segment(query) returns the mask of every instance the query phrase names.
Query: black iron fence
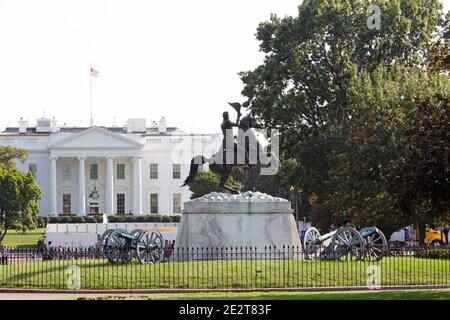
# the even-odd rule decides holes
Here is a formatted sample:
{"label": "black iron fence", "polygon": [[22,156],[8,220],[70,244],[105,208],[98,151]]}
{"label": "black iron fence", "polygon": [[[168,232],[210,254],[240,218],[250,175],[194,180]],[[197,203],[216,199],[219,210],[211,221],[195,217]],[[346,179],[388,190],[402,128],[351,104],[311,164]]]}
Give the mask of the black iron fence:
{"label": "black iron fence", "polygon": [[33,249],[20,249],[4,250],[0,255],[0,288],[68,289],[161,289],[165,288],[182,289],[294,288],[307,287],[365,286],[370,287],[405,285],[450,285],[450,248],[406,247],[392,249],[380,261],[371,261],[364,259],[356,261],[342,259],[338,261],[332,256],[323,254],[326,250],[318,250],[313,254],[306,254],[300,247],[270,247],[260,248],[240,247],[236,248],[178,248],[166,250],[160,255],[156,263],[142,264],[127,253],[117,253],[120,263],[112,264],[104,255],[102,251],[94,248],[84,249],[59,248],[48,251]]}

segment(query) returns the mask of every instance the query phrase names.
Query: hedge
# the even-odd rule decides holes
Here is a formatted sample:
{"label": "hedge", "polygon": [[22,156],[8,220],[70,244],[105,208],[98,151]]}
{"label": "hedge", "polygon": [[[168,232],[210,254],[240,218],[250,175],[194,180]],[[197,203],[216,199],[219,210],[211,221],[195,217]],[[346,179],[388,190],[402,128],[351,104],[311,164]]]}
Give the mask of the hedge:
{"label": "hedge", "polygon": [[168,222],[166,223],[175,222],[179,222],[181,218],[181,216],[177,215],[172,216],[162,215],[146,215],[142,216],[108,216],[108,222],[114,223],[115,222],[125,222],[129,223],[140,222],[151,222],[155,223],[160,222]]}
{"label": "hedge", "polygon": [[447,249],[443,248],[440,249],[438,248],[434,249],[426,249],[420,250],[415,253],[415,256],[420,258],[435,259],[450,259],[450,251],[447,247]]}
{"label": "hedge", "polygon": [[[179,222],[182,217],[179,215],[168,216],[166,215],[151,215],[135,216],[131,215],[127,216],[112,215],[107,217],[109,223],[119,223],[124,222],[128,223],[141,222]],[[96,222],[100,223],[103,221],[101,216],[60,216],[56,217],[49,217],[46,221],[46,218],[39,219],[38,224],[45,226],[47,221],[52,224],[57,223],[96,223]]]}

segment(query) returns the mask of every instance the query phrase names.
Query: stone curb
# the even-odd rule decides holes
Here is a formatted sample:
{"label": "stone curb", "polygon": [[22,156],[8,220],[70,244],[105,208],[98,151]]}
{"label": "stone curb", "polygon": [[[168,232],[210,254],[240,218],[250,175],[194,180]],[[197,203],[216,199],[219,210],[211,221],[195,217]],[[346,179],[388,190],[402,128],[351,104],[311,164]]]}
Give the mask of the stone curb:
{"label": "stone curb", "polygon": [[230,293],[259,292],[342,292],[363,291],[367,292],[384,291],[398,291],[416,290],[420,289],[423,290],[450,289],[450,285],[412,285],[410,286],[384,286],[380,288],[370,288],[366,286],[348,287],[322,287],[300,288],[265,288],[243,289],[142,289],[126,290],[122,289],[112,290],[54,290],[32,289],[1,288],[0,293],[29,293],[62,294],[146,294],[165,294],[200,293],[215,293],[219,292]]}

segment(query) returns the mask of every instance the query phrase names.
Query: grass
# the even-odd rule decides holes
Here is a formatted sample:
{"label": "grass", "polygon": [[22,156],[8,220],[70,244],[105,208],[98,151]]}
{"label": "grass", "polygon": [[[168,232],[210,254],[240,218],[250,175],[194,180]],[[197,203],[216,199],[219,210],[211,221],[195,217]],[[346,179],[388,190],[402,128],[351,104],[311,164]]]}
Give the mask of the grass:
{"label": "grass", "polygon": [[[308,261],[304,260],[244,260],[222,261],[214,260],[194,262],[174,262],[151,265],[142,265],[135,261],[127,265],[112,265],[103,259],[89,260],[61,260],[43,261],[4,265],[0,265],[0,287],[48,289],[68,289],[68,280],[74,279],[78,271],[80,276],[80,289],[153,289],[176,288],[213,289],[313,287],[346,286],[368,286],[370,277],[374,277],[373,270],[367,267],[371,265],[378,266],[382,285],[407,285],[450,284],[450,260],[427,259],[410,256],[401,257],[385,257],[382,261],[373,263],[367,262]],[[80,267],[74,271],[68,268],[73,265]]]}
{"label": "grass", "polygon": [[45,233],[46,229],[44,228],[39,228],[34,230],[23,233],[19,231],[15,230],[8,230],[1,244],[7,245],[9,247],[24,248],[33,247],[37,247],[37,241],[45,237]]}
{"label": "grass", "polygon": [[115,295],[91,297],[79,297],[71,299],[84,300],[450,300],[450,290],[409,290],[407,291],[385,291],[363,292],[316,292],[312,293],[306,292],[256,292],[234,293],[199,293],[177,294],[163,294],[141,295]]}

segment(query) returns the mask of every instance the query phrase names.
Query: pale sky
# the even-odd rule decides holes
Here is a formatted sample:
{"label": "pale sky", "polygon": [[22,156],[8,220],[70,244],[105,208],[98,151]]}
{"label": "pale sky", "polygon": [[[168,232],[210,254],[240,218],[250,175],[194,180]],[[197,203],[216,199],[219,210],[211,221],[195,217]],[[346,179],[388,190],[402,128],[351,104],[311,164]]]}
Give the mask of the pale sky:
{"label": "pale sky", "polygon": [[89,64],[99,71],[98,78],[93,78],[93,97],[94,121],[96,125],[112,125],[115,116],[117,125],[123,125],[127,118],[146,117],[148,124],[165,116],[169,125],[176,125],[187,131],[206,132],[219,132],[223,111],[235,112],[226,103],[245,100],[241,95],[242,85],[237,72],[252,69],[261,63],[263,55],[259,51],[258,43],[254,35],[259,22],[269,19],[271,13],[296,16],[299,0],[195,0],[133,1],[43,0],[0,0],[0,130],[9,125],[16,127],[21,116],[34,126],[36,119],[43,116],[56,118],[59,124],[88,126],[90,117],[89,78]]}
{"label": "pale sky", "polygon": [[[268,20],[272,12],[280,16],[295,15],[301,0],[168,0],[161,1],[135,0],[120,1],[111,0],[0,0],[0,130],[9,125],[15,127],[20,116],[29,120],[29,125],[34,126],[36,119],[43,116],[56,118],[59,125],[88,126],[90,117],[89,64],[99,71],[98,78],[93,78],[93,104],[95,125],[111,126],[115,117],[117,125],[122,126],[128,118],[146,117],[148,124],[165,116],[169,125],[175,125],[187,131],[200,132],[219,132],[222,111],[228,110],[234,119],[234,114],[227,102],[242,101],[242,83],[237,75],[239,71],[250,70],[259,65],[263,58],[254,35],[259,22]],[[448,10],[450,0],[445,0],[445,6]]]}

